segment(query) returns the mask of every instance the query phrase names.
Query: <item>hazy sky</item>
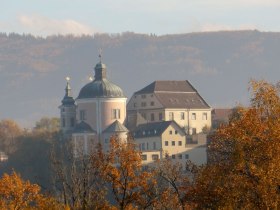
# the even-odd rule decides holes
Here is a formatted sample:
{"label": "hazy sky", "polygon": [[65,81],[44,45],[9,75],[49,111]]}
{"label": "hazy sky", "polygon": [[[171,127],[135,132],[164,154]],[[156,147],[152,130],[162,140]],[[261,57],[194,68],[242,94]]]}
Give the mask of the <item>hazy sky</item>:
{"label": "hazy sky", "polygon": [[247,29],[257,29],[261,31],[280,31],[280,0],[97,0],[1,0],[0,25],[0,31],[7,32],[28,33],[45,36],[52,34],[90,34],[98,32],[119,33],[127,31],[131,31],[139,33],[171,34],[204,31],[228,30]]}

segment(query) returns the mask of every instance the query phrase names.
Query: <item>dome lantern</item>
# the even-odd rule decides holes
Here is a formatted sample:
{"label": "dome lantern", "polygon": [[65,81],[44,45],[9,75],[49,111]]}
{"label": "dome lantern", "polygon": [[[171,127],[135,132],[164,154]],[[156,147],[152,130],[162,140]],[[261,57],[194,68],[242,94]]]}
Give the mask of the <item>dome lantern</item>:
{"label": "dome lantern", "polygon": [[97,80],[101,80],[106,78],[106,65],[102,63],[101,64],[101,60],[97,65],[96,63],[95,70],[95,79]]}
{"label": "dome lantern", "polygon": [[100,59],[100,62],[96,64],[95,69],[95,79],[89,83],[87,84],[81,89],[77,99],[101,98],[126,98],[121,88],[108,80],[107,81],[106,74],[106,65],[101,62],[101,55],[99,55]]}

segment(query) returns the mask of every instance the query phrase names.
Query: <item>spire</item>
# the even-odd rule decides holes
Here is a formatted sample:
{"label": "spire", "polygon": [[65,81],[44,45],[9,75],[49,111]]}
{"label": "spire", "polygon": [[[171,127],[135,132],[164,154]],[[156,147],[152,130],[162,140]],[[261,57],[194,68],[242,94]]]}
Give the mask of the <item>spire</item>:
{"label": "spire", "polygon": [[98,56],[100,60],[100,63],[102,63],[102,49],[100,47],[99,52],[99,56]]}
{"label": "spire", "polygon": [[62,105],[74,105],[75,101],[72,96],[71,92],[71,88],[69,83],[70,79],[70,77],[66,77],[67,84],[66,85],[65,91],[65,95],[62,101]]}
{"label": "spire", "polygon": [[71,78],[67,76],[66,79],[67,82],[65,90],[65,97],[71,97],[71,88],[69,83],[70,79]]}

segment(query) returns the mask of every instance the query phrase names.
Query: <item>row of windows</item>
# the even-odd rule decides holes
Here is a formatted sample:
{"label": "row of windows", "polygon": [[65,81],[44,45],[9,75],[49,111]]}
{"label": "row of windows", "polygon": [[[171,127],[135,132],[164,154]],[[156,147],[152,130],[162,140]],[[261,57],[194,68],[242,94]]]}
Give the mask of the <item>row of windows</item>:
{"label": "row of windows", "polygon": [[[173,133],[172,129],[171,131],[170,129],[169,134],[172,135]],[[176,136],[178,133],[178,131],[176,130],[174,132]]]}
{"label": "row of windows", "polygon": [[143,150],[141,151],[146,150],[150,150],[151,149],[156,150],[157,149],[156,144],[156,142],[153,142],[151,146],[148,142],[145,143],[143,143],[139,144],[139,150]]}
{"label": "row of windows", "polygon": [[[169,112],[169,120],[174,120],[174,112]],[[185,120],[185,114],[184,112],[180,112],[180,120]],[[197,119],[197,115],[196,113],[192,113],[191,116],[191,120],[195,120]],[[208,118],[207,114],[206,112],[202,114],[202,120],[207,120]],[[152,113],[150,115],[150,121],[155,121],[155,115],[156,114]],[[162,113],[159,113],[158,117],[159,121],[163,120],[163,116]],[[142,116],[146,121],[147,117],[146,113],[141,113]]]}
{"label": "row of windows", "polygon": [[[171,141],[171,146],[176,146],[176,141]],[[169,141],[165,141],[165,146],[169,146]],[[182,141],[178,141],[178,146],[182,146]]]}
{"label": "row of windows", "polygon": [[[181,154],[177,154],[177,155],[174,154],[172,155],[171,156],[172,159],[176,159],[176,155],[177,157],[177,159],[182,159],[183,159],[183,155]],[[153,154],[151,155],[152,159],[153,160],[157,160],[159,159],[159,155],[157,154]],[[143,154],[142,156],[141,154],[141,159],[143,160],[147,160],[147,154]],[[189,154],[185,154],[184,157],[185,159],[189,159]],[[171,157],[167,154],[166,153],[165,158],[169,158]]]}
{"label": "row of windows", "polygon": [[[147,106],[147,102],[141,102],[141,107],[146,107]],[[150,106],[154,106],[155,105],[154,101],[151,101],[150,104]],[[137,103],[134,103],[134,107],[137,107]]]}
{"label": "row of windows", "polygon": [[[155,121],[155,115],[156,114],[152,113],[150,115],[150,121]],[[162,113],[159,113],[158,117],[159,121],[162,121],[163,120],[163,116]],[[146,121],[147,117],[146,113],[142,113],[141,115]]]}
{"label": "row of windows", "polygon": [[[159,159],[159,155],[157,154],[153,154],[151,156],[153,161],[154,160],[158,160]],[[141,155],[141,159],[143,160],[147,160],[147,155],[145,154],[143,155]]]}
{"label": "row of windows", "polygon": [[[197,118],[197,114],[195,113],[191,113],[191,120],[196,120]],[[173,112],[169,112],[169,120],[174,120],[174,114]],[[180,112],[180,120],[185,120],[185,114],[184,112]],[[203,113],[202,114],[202,120],[207,120],[208,116],[207,118],[207,113],[205,112]]]}
{"label": "row of windows", "polygon": [[[140,96],[142,97],[140,98],[145,99],[147,95],[144,94]],[[134,95],[134,98],[137,98],[137,95]],[[151,94],[150,97],[153,97],[153,94]]]}
{"label": "row of windows", "polygon": [[[177,159],[183,159],[183,155],[181,154],[177,154]],[[184,157],[185,159],[189,159],[189,154],[185,154]],[[176,155],[174,154],[172,155],[171,156],[172,159],[176,159]],[[165,158],[169,158],[171,157],[167,154],[166,153]]]}
{"label": "row of windows", "polygon": [[[111,114],[111,118],[114,119],[120,119],[121,115],[120,109],[112,109]],[[82,121],[86,120],[86,110],[80,110],[80,120]]]}

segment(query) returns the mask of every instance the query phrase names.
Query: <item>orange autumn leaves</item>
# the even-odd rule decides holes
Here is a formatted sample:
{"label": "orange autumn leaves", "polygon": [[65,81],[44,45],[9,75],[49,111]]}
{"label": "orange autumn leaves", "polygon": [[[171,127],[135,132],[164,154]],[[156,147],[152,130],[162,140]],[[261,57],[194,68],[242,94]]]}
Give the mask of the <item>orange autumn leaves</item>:
{"label": "orange autumn leaves", "polygon": [[10,175],[4,174],[0,181],[0,209],[6,210],[12,209],[16,209],[14,210],[21,209],[62,209],[63,206],[61,205],[54,199],[52,197],[46,196],[40,193],[40,188],[37,184],[32,184],[28,181],[22,180],[20,176],[14,172]]}
{"label": "orange autumn leaves", "polygon": [[228,125],[222,126],[211,138],[212,141],[209,147],[209,155],[212,162],[201,171],[196,178],[193,193],[195,202],[197,203],[199,208],[240,209],[278,209],[280,200],[280,99],[279,95],[280,91],[278,84],[274,85],[268,83],[264,81],[251,81],[251,91],[252,93],[251,106],[246,108],[239,108],[232,117]]}

